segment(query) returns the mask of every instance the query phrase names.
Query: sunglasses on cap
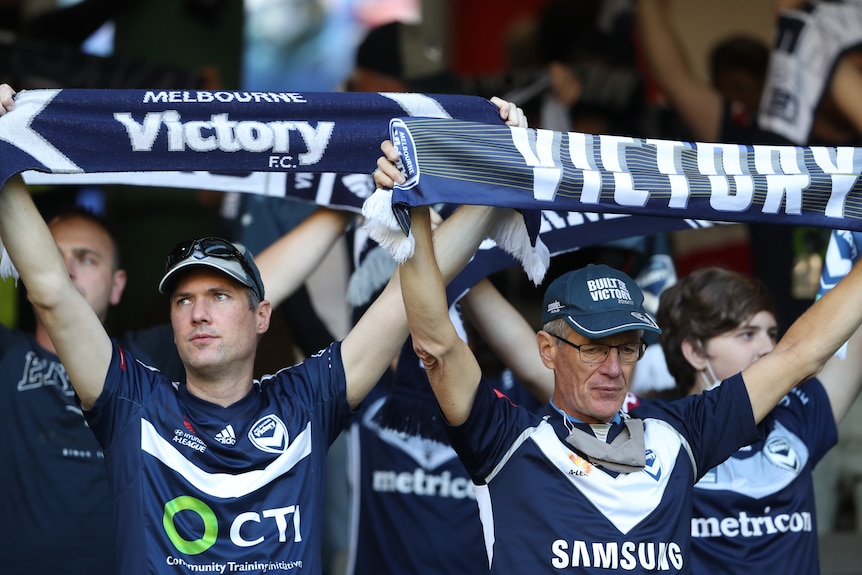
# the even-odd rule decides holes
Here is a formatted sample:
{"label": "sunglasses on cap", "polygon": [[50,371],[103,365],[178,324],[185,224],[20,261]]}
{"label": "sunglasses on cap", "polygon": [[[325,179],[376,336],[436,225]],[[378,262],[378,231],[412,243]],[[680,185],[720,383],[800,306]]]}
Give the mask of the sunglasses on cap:
{"label": "sunglasses on cap", "polygon": [[239,263],[253,284],[252,288],[260,300],[264,299],[264,289],[258,275],[246,258],[233,244],[223,239],[215,237],[206,237],[180,243],[172,249],[167,258],[165,268],[166,272],[190,256],[197,250],[209,257],[215,257],[221,259],[233,259]]}

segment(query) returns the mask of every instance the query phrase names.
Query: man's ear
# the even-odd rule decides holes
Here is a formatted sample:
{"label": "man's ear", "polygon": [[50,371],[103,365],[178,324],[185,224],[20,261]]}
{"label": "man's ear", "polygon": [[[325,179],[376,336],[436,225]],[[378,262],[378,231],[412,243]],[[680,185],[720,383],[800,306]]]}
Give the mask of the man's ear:
{"label": "man's ear", "polygon": [[700,371],[706,367],[706,360],[704,350],[699,342],[694,342],[687,338],[681,344],[681,351],[687,362],[696,370]]}
{"label": "man's ear", "polygon": [[267,300],[263,300],[258,304],[257,315],[257,324],[258,322],[257,331],[258,335],[262,335],[267,332],[270,326],[272,310],[271,303]]}
{"label": "man's ear", "polygon": [[110,295],[110,304],[115,306],[119,304],[121,300],[123,292],[127,282],[127,274],[125,270],[120,269],[113,272],[111,292]]}
{"label": "man's ear", "polygon": [[544,365],[549,369],[554,369],[555,358],[559,348],[553,336],[543,330],[539,330],[536,335],[539,354]]}

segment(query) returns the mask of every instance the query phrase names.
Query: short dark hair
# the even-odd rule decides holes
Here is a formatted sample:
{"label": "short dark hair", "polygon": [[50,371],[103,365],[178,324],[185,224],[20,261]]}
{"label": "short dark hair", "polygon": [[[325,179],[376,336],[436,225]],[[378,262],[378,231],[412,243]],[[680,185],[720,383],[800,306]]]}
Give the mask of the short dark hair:
{"label": "short dark hair", "polygon": [[662,330],[659,340],[662,347],[669,372],[676,379],[677,391],[687,395],[696,380],[696,371],[682,355],[681,346],[684,341],[688,340],[696,345],[735,328],[754,315],[762,311],[767,311],[774,314],[774,303],[764,283],[750,276],[718,267],[705,267],[693,272],[661,293],[657,315],[657,321]]}
{"label": "short dark hair", "polygon": [[121,265],[120,245],[116,229],[113,225],[106,217],[80,205],[74,204],[66,204],[46,214],[46,220],[49,226],[57,222],[74,219],[81,219],[93,224],[102,229],[110,237],[114,255],[112,264],[114,270],[120,269]]}
{"label": "short dark hair", "polygon": [[249,306],[249,310],[250,309],[254,310],[257,306],[262,300],[254,288],[248,287],[246,289]]}

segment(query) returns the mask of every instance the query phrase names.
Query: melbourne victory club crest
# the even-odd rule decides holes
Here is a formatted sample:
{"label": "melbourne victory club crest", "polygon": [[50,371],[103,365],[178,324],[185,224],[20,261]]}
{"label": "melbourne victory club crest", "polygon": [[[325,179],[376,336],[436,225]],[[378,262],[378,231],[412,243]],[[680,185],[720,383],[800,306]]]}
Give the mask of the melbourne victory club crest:
{"label": "melbourne victory club crest", "polygon": [[276,415],[267,415],[256,422],[249,431],[248,436],[254,446],[262,451],[279,454],[286,451],[289,443],[289,436],[285,425]]}
{"label": "melbourne victory club crest", "polygon": [[403,189],[409,189],[413,187],[417,184],[420,175],[418,161],[416,157],[416,149],[412,137],[408,128],[402,120],[395,118],[390,121],[390,130],[391,140],[394,146],[398,151],[400,157],[396,164],[400,170],[404,173],[406,180],[405,184],[396,184],[396,187]]}

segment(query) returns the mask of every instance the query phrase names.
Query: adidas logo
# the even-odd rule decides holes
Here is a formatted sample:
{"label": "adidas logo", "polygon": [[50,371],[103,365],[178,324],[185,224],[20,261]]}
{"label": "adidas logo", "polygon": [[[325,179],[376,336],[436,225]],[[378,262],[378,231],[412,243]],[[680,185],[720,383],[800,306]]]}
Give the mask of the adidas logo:
{"label": "adidas logo", "polygon": [[228,425],[214,437],[219,442],[225,445],[234,445],[236,442],[236,438],[235,433],[231,425]]}

